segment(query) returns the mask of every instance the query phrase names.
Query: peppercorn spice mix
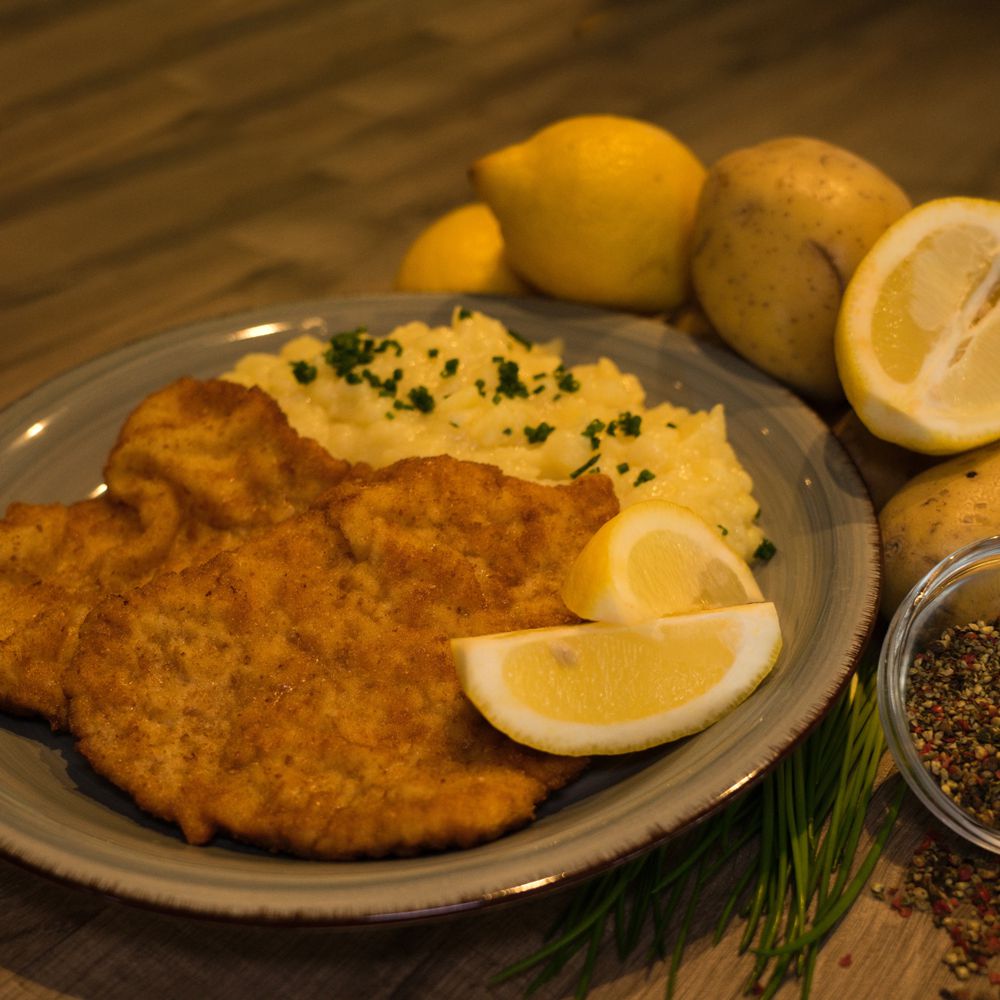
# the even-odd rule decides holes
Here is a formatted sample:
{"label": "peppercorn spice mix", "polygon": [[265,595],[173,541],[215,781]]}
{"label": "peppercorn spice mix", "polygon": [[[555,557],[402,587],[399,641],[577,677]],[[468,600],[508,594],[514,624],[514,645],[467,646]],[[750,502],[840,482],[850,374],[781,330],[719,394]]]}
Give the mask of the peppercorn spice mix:
{"label": "peppercorn spice mix", "polygon": [[[908,673],[906,701],[911,737],[925,767],[947,796],[985,825],[996,826],[1000,807],[1000,623],[979,621],[946,629],[914,657]],[[876,884],[872,892],[885,898],[905,918],[915,911],[928,913],[937,925],[947,932],[950,942],[942,959],[960,982],[982,975],[994,989],[1000,985],[1000,857],[975,847],[937,827],[917,848],[905,869],[902,886],[888,891]],[[947,994],[957,999],[970,996],[963,988]]]}
{"label": "peppercorn spice mix", "polygon": [[988,826],[996,826],[1000,810],[1000,632],[995,623],[977,622],[947,629],[914,658],[908,674],[906,701],[911,736],[925,767],[936,780],[942,791],[977,820]]}

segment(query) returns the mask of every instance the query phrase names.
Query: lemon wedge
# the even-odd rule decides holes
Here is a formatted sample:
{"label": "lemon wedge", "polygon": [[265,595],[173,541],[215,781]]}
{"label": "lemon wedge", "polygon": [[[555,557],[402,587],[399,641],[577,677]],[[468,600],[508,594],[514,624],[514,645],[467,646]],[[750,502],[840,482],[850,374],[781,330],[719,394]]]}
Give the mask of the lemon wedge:
{"label": "lemon wedge", "polygon": [[997,390],[997,374],[1000,369],[1000,201],[952,197],[929,201],[913,209],[886,230],[865,255],[845,290],[835,336],[836,363],[847,398],[863,423],[880,438],[926,454],[946,454],[962,451],[1000,438],[1000,394]]}
{"label": "lemon wedge", "polygon": [[516,741],[546,752],[575,756],[624,753],[662,744],[703,730],[744,701],[771,670],[783,645],[777,613],[773,603],[757,603],[665,618],[630,626],[590,623],[452,640],[460,687],[490,723]]}
{"label": "lemon wedge", "polygon": [[689,509],[665,500],[653,499],[633,504],[604,524],[591,538],[572,565],[560,593],[566,606],[581,618],[617,624],[633,624],[670,615],[763,601],[763,596],[748,565],[727,546],[719,529],[714,529]]}

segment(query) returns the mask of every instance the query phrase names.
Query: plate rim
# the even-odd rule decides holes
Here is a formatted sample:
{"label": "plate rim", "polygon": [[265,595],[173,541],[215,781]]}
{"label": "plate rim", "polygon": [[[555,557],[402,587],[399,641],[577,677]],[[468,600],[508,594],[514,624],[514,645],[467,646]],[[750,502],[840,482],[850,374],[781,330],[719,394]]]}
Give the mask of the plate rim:
{"label": "plate rim", "polygon": [[[274,913],[265,906],[235,910],[230,906],[182,905],[121,884],[107,885],[98,876],[54,871],[52,866],[19,853],[8,841],[6,823],[0,816],[0,854],[24,868],[66,885],[82,886],[154,911],[241,923],[299,925],[350,926],[420,921],[534,896],[559,887],[567,887],[621,864],[696,826],[737,793],[744,793],[805,739],[847,685],[876,627],[881,580],[879,535],[872,501],[853,459],[814,410],[786,388],[722,347],[710,342],[698,342],[696,351],[724,361],[729,369],[767,385],[769,392],[782,394],[804,417],[812,421],[827,446],[833,445],[839,463],[851,471],[867,502],[867,578],[872,588],[864,615],[852,624],[850,646],[823,700],[814,702],[811,713],[797,718],[793,736],[780,747],[769,747],[764,759],[735,785],[710,798],[670,830],[648,831],[643,843],[633,843],[611,857],[592,860],[534,884],[521,884],[487,894],[470,895],[421,907],[410,906],[395,912],[298,911],[286,909]],[[348,305],[359,308],[384,306],[386,302],[411,303],[416,311],[466,304],[487,312],[519,309],[542,314],[556,323],[567,320],[615,325],[615,337],[633,331],[640,337],[655,329],[672,336],[678,331],[652,318],[552,300],[469,295],[397,294],[347,295],[262,306],[177,325],[108,350],[49,378],[0,409],[0,431],[9,421],[24,420],[46,395],[78,389],[127,362],[149,360],[178,341],[253,328],[269,323],[295,323],[312,313],[325,316]],[[692,337],[681,342],[693,348]]]}

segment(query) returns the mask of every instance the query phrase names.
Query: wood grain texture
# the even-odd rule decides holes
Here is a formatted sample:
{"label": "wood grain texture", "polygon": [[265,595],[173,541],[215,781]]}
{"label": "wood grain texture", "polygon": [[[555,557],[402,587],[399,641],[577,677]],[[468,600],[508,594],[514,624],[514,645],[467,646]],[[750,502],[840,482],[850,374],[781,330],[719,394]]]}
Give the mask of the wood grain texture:
{"label": "wood grain texture", "polygon": [[[674,130],[706,163],[738,146],[789,133],[817,136],[851,149],[883,167],[918,201],[951,193],[1000,198],[1000,5],[988,0],[865,2],[807,5],[790,0],[530,0],[337,0],[87,0],[7,0],[0,16],[0,406],[93,356],[172,326],[262,305],[315,297],[388,291],[408,241],[434,216],[472,198],[465,168],[478,156],[568,114],[600,111],[641,116]],[[563,901],[555,895],[421,926],[358,930],[274,929],[219,925],[140,911],[0,862],[0,998],[240,998],[248,996],[414,998],[519,997],[525,981],[488,989],[488,976],[535,948]],[[924,916],[903,921],[886,904],[865,896],[831,939],[817,966],[814,998],[918,998],[958,985],[939,962],[947,943]],[[712,948],[712,899],[696,919],[677,997],[739,997],[750,960],[737,957],[734,931]],[[641,955],[622,966],[608,946],[595,971],[594,999],[662,997],[668,966]],[[923,813],[911,804],[875,877],[891,886],[923,828]],[[538,994],[547,998],[571,997],[578,965]],[[779,996],[799,995],[791,980]]]}

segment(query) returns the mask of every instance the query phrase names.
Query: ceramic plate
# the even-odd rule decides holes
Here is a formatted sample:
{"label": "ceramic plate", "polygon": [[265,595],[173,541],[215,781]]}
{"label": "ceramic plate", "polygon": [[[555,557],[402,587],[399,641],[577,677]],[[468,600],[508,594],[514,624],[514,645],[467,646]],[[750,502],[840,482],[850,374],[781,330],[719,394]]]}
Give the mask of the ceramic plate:
{"label": "ceramic plate", "polygon": [[187,846],[173,827],[146,816],[125,795],[92,773],[66,736],[53,736],[43,723],[0,716],[0,852],[43,873],[144,905],[209,916],[267,922],[363,923],[442,914],[532,893],[600,871],[700,820],[767,770],[816,723],[847,680],[874,624],[879,586],[878,526],[866,491],[852,463],[818,417],[787,391],[729,354],[649,320],[542,301],[409,296],[346,299],[279,307],[172,331],[108,354],[46,384],[0,414],[0,510],[10,501],[73,501],[99,487],[103,461],[127,413],[147,395],[182,374],[204,377],[222,373],[248,350],[275,350],[285,340],[306,330],[322,335],[363,324],[376,334],[413,319],[446,324],[456,304],[472,305],[496,316],[531,340],[562,338],[570,364],[608,356],[643,380],[650,402],[668,401],[694,409],[725,403],[731,443],[754,479],[765,532],[777,545],[777,555],[758,572],[761,588],[779,609],[785,643],[777,668],[751,698],[711,729],[668,748],[596,762],[581,780],[549,799],[532,825],[479,848],[401,860],[324,863],[274,856],[220,838],[208,847]]}

